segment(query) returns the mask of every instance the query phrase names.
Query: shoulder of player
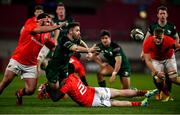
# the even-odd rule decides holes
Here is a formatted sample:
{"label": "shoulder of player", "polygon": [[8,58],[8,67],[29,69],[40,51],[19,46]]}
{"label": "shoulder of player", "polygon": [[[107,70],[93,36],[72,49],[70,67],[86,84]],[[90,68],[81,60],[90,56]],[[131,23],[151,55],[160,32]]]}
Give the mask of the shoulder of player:
{"label": "shoulder of player", "polygon": [[25,24],[29,23],[33,21],[34,22],[36,22],[36,17],[34,16],[35,17],[28,18],[25,23]]}
{"label": "shoulder of player", "polygon": [[173,23],[169,22],[167,22],[167,25],[171,26],[175,26]]}
{"label": "shoulder of player", "polygon": [[158,25],[158,22],[152,22],[151,21],[150,26],[154,25]]}
{"label": "shoulder of player", "polygon": [[23,31],[33,31],[37,26],[37,24],[36,23],[31,21],[31,22],[28,23],[23,26]]}
{"label": "shoulder of player", "polygon": [[170,36],[164,35],[164,38],[168,40],[169,42],[169,40],[173,40],[174,42],[174,39]]}
{"label": "shoulder of player", "polygon": [[114,42],[111,42],[111,47],[115,48],[120,47],[120,48],[122,47],[118,44]]}
{"label": "shoulder of player", "polygon": [[150,36],[146,39],[145,40],[143,44],[148,44],[153,41],[154,37],[152,35]]}
{"label": "shoulder of player", "polygon": [[176,27],[173,23],[167,22],[167,26],[169,26],[171,28],[176,29]]}
{"label": "shoulder of player", "polygon": [[67,43],[67,42],[71,42],[71,40],[68,40],[70,39],[66,36],[64,34],[60,40],[59,39],[59,44],[62,44],[60,45]]}
{"label": "shoulder of player", "polygon": [[121,46],[116,43],[112,42],[111,41],[111,46],[114,52],[119,52],[123,50]]}

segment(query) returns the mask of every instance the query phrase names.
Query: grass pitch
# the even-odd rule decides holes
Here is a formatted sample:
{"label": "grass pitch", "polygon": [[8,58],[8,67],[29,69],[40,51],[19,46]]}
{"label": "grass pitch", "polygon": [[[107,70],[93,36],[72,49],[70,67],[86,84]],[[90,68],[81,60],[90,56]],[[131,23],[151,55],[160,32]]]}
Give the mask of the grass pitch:
{"label": "grass pitch", "polygon": [[[156,101],[154,97],[152,97],[149,101],[149,106],[147,107],[109,107],[111,108],[103,107],[94,107],[90,108],[86,107],[81,107],[74,102],[69,98],[64,100],[60,100],[59,102],[53,102],[49,99],[43,100],[39,100],[35,97],[37,93],[31,96],[24,96],[23,99],[23,106],[16,106],[15,102],[16,98],[15,96],[15,92],[18,88],[22,88],[24,85],[24,81],[19,79],[21,78],[16,77],[13,81],[4,91],[2,95],[0,95],[0,114],[176,114],[180,113],[180,87],[176,85],[173,85],[172,92],[172,96],[173,96],[175,100],[174,101],[164,102]],[[133,74],[131,77],[131,81],[132,87],[140,89],[153,89],[155,88],[153,84],[152,79],[150,75],[140,74]],[[98,86],[96,76],[95,74],[87,74],[87,78],[88,82],[91,86]],[[125,100],[140,101],[144,99],[142,98],[118,98],[116,99]],[[111,87],[118,88],[120,88],[120,84],[118,76],[115,82]],[[46,79],[43,75],[39,79],[38,86],[42,83],[46,81]],[[3,76],[1,74],[0,76],[0,80],[1,80]],[[105,77],[107,82],[109,77]],[[109,87],[108,81],[107,83],[108,87]]]}

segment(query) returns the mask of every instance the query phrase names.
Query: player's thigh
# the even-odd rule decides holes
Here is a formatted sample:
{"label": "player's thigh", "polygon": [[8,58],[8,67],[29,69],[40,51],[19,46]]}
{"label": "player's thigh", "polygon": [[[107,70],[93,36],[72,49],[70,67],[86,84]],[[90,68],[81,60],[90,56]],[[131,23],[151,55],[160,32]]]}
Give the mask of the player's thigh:
{"label": "player's thigh", "polygon": [[16,75],[17,74],[12,71],[7,69],[6,68],[3,79],[2,81],[5,82],[11,82]]}
{"label": "player's thigh", "polygon": [[167,72],[172,72],[170,71],[177,72],[177,65],[176,60],[174,55],[171,59],[167,59],[165,66],[166,66]]}
{"label": "player's thigh", "polygon": [[166,63],[166,67],[168,75],[168,77],[172,80],[170,81],[175,81],[176,77],[178,77],[177,70],[177,65],[176,60],[174,54],[171,59],[167,59]]}

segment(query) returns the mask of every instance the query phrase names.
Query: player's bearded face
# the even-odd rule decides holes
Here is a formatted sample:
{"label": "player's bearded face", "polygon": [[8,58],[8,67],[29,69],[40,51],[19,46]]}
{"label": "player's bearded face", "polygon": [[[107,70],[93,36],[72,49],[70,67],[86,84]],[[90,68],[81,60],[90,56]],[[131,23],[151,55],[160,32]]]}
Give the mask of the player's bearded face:
{"label": "player's bearded face", "polygon": [[111,41],[110,37],[106,35],[104,36],[102,36],[101,39],[102,44],[107,47],[110,45]]}
{"label": "player's bearded face", "polygon": [[80,33],[81,35],[79,26],[76,26],[73,30],[73,34],[72,35],[73,39],[80,39],[81,37]]}

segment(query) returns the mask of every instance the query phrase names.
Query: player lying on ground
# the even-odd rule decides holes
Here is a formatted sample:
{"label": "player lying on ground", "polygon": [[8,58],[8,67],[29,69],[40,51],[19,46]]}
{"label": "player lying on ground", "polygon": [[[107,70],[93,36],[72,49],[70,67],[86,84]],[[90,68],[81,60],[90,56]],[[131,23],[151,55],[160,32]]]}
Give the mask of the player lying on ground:
{"label": "player lying on ground", "polygon": [[[92,106],[104,106],[108,107],[113,106],[147,106],[148,102],[147,101],[147,99],[159,92],[158,91],[157,89],[151,91],[143,90],[135,90],[127,89],[121,90],[110,88],[99,87],[95,87],[85,86],[82,82],[79,77],[74,74],[74,66],[73,64],[69,64],[69,76],[61,82],[60,91],[59,95],[62,97],[66,94],[68,94],[72,99],[73,100],[80,105],[83,106],[91,107]],[[144,94],[146,98],[141,102],[138,102],[122,101],[111,99],[113,98],[122,96],[123,97],[129,97],[140,96],[144,96]],[[39,91],[42,92],[46,93],[46,90],[49,94],[50,93],[54,91],[48,86],[50,85],[46,84],[43,86],[46,88],[41,88],[43,89]]]}

